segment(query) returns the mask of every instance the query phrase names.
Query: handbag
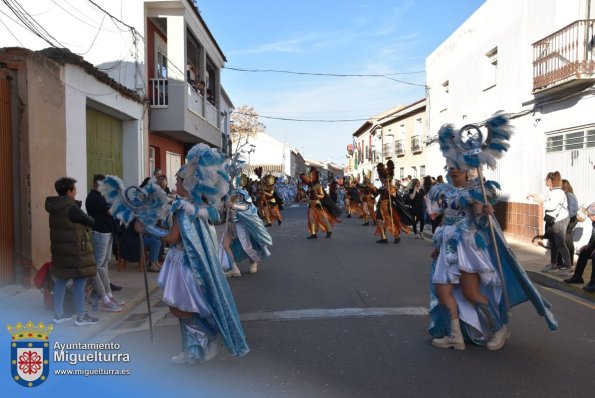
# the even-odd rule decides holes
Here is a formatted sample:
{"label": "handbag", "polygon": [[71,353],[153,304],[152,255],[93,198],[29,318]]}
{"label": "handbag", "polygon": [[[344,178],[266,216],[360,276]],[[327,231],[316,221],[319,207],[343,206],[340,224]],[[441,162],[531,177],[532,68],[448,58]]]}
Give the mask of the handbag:
{"label": "handbag", "polygon": [[555,217],[548,214],[545,214],[544,219],[545,223],[548,224],[553,225],[555,222]]}

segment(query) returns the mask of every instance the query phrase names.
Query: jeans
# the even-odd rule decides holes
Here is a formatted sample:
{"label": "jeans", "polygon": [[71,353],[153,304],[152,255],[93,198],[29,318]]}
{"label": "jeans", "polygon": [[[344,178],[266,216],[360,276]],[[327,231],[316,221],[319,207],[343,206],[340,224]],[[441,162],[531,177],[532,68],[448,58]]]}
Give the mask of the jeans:
{"label": "jeans", "polygon": [[554,223],[552,227],[553,243],[551,247],[551,264],[557,264],[558,253],[560,253],[564,262],[567,267],[571,264],[570,257],[570,253],[568,248],[566,245],[566,233],[569,221],[569,217]]}
{"label": "jeans", "polygon": [[94,231],[93,232],[94,253],[97,267],[97,273],[95,277],[90,278],[94,288],[98,295],[102,299],[111,294],[110,280],[108,274],[108,264],[111,259],[113,238],[111,233],[102,233]]}
{"label": "jeans", "polygon": [[[73,294],[74,302],[78,316],[81,317],[85,314],[85,306],[84,299],[86,278],[73,278]],[[54,305],[55,313],[61,316],[64,312],[63,308],[66,285],[69,279],[55,278],[53,293]]]}
{"label": "jeans", "polygon": [[157,263],[158,261],[161,248],[161,240],[156,237],[148,235],[145,235],[143,239],[145,247],[149,249],[149,263],[152,264]]}

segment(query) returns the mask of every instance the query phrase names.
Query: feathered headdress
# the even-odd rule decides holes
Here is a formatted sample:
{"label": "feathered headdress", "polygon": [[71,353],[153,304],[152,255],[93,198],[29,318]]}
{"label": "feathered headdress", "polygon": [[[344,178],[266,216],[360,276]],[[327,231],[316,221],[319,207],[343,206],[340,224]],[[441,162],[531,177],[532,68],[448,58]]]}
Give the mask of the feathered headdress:
{"label": "feathered headdress", "polygon": [[110,206],[110,210],[113,216],[119,219],[127,225],[135,218],[139,219],[144,225],[154,225],[158,220],[166,218],[168,213],[168,200],[167,195],[156,182],[157,181],[153,178],[142,188],[134,186],[125,189],[123,183],[118,177],[109,175],[104,180],[99,182],[98,190],[103,195]]}
{"label": "feathered headdress", "polygon": [[512,128],[508,121],[508,117],[504,115],[497,115],[486,121],[487,135],[484,140],[484,134],[477,125],[467,125],[456,131],[453,125],[449,124],[442,126],[438,134],[440,147],[449,167],[455,167],[463,170],[480,167],[481,165],[485,165],[493,170],[496,166],[497,162],[510,147],[509,141],[512,134]]}
{"label": "feathered headdress", "polygon": [[384,164],[382,163],[378,163],[377,166],[377,171],[378,175],[381,180],[386,180],[388,176],[388,172]]}
{"label": "feathered headdress", "polygon": [[258,166],[260,167],[255,168],[254,172],[260,180],[262,178],[262,174],[263,170],[262,166]]}
{"label": "feathered headdress", "polygon": [[386,166],[387,173],[389,178],[392,179],[394,176],[394,168],[395,168],[394,164],[392,160],[388,160]]}
{"label": "feathered headdress", "polygon": [[196,144],[188,153],[186,159],[186,163],[177,174],[183,179],[183,186],[190,194],[193,201],[200,204],[204,202],[203,198],[207,199],[209,204],[216,204],[219,200],[229,192],[229,183],[230,179],[225,170],[225,159],[224,155],[204,144]]}

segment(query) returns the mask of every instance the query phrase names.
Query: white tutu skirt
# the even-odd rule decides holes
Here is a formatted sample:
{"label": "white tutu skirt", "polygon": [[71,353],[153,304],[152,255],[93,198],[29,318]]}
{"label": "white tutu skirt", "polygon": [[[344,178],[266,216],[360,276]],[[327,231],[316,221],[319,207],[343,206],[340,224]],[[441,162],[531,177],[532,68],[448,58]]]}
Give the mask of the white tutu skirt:
{"label": "white tutu skirt", "polygon": [[202,319],[211,316],[211,312],[207,304],[198,279],[194,275],[190,267],[186,262],[183,250],[172,245],[167,254],[162,268],[159,274],[158,283],[163,290],[163,302],[168,305],[187,312],[197,313]]}
{"label": "white tutu skirt", "polygon": [[498,274],[489,256],[488,249],[472,248],[469,242],[456,241],[455,234],[455,226],[444,226],[443,238],[432,279],[432,283],[437,284],[458,284],[461,276],[461,272],[474,273],[478,274],[481,280],[481,284],[485,286],[500,286],[501,282]]}

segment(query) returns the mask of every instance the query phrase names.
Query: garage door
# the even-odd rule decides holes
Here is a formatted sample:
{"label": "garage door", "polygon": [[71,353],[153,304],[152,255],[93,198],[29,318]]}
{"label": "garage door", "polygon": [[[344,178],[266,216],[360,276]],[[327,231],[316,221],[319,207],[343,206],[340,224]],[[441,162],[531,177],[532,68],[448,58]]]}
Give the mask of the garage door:
{"label": "garage door", "polygon": [[116,118],[94,109],[87,106],[87,193],[92,187],[92,180],[94,174],[115,175],[123,179],[122,142],[122,121]]}

